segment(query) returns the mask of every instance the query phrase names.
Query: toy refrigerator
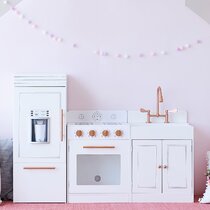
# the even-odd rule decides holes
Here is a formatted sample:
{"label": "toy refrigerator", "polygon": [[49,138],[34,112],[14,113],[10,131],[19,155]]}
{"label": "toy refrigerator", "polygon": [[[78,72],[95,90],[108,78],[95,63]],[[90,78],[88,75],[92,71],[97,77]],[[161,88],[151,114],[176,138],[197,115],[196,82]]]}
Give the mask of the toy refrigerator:
{"label": "toy refrigerator", "polygon": [[15,95],[14,106],[15,104],[14,115],[14,147],[13,145],[14,154],[13,158],[14,164],[14,188],[14,202],[66,202],[66,144],[65,131],[66,99],[67,79],[66,75],[58,75],[44,74],[34,75],[17,75],[14,77]]}

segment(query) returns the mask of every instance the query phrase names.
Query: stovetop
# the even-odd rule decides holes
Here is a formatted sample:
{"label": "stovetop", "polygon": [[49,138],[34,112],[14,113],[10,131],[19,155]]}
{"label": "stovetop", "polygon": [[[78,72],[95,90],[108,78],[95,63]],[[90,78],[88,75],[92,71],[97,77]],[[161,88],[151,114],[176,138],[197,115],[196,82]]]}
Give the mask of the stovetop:
{"label": "stovetop", "polygon": [[118,140],[129,139],[130,137],[130,127],[128,123],[127,122],[127,111],[103,111],[93,110],[91,111],[74,111],[68,112],[67,118],[68,126],[68,139],[87,140]]}
{"label": "stovetop", "polygon": [[89,124],[94,123],[92,124],[101,123],[111,124],[120,123],[126,123],[128,122],[127,111],[114,111],[94,110],[80,110],[76,111],[69,111],[67,114],[67,122],[75,124],[76,123],[85,123]]}

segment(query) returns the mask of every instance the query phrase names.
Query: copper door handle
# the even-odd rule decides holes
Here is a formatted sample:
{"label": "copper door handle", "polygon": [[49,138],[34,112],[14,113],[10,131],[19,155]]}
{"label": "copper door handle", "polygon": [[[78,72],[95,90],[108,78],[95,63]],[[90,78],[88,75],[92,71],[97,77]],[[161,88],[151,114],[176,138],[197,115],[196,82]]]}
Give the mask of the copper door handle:
{"label": "copper door handle", "polygon": [[54,170],[57,168],[55,167],[25,167],[22,169],[29,170]]}
{"label": "copper door handle", "polygon": [[83,146],[83,148],[88,149],[108,149],[115,148],[115,146]]}

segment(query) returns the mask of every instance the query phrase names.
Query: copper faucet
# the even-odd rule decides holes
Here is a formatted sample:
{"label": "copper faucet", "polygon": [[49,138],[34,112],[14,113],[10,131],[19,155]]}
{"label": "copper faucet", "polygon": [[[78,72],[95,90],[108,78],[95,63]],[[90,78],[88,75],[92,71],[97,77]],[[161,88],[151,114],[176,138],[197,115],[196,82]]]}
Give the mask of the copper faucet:
{"label": "copper faucet", "polygon": [[164,123],[169,123],[168,110],[165,110],[165,113],[163,114],[160,113],[160,103],[164,102],[163,101],[163,97],[161,88],[160,85],[157,89],[157,107],[156,114],[151,114],[151,112],[152,111],[141,108],[140,111],[142,112],[146,112],[147,114],[147,123],[151,123],[151,117],[164,117],[165,119]]}

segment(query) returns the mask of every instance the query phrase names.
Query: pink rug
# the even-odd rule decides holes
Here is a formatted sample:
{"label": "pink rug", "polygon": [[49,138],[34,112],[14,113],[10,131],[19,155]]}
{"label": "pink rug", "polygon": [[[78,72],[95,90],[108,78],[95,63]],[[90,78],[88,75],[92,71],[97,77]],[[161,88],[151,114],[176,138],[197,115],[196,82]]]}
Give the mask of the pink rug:
{"label": "pink rug", "polygon": [[118,203],[110,204],[112,203],[96,204],[14,204],[11,202],[5,202],[1,205],[0,206],[0,210],[210,210],[210,204],[199,204],[198,202],[190,204],[176,203],[131,203],[124,203],[116,204]]}

